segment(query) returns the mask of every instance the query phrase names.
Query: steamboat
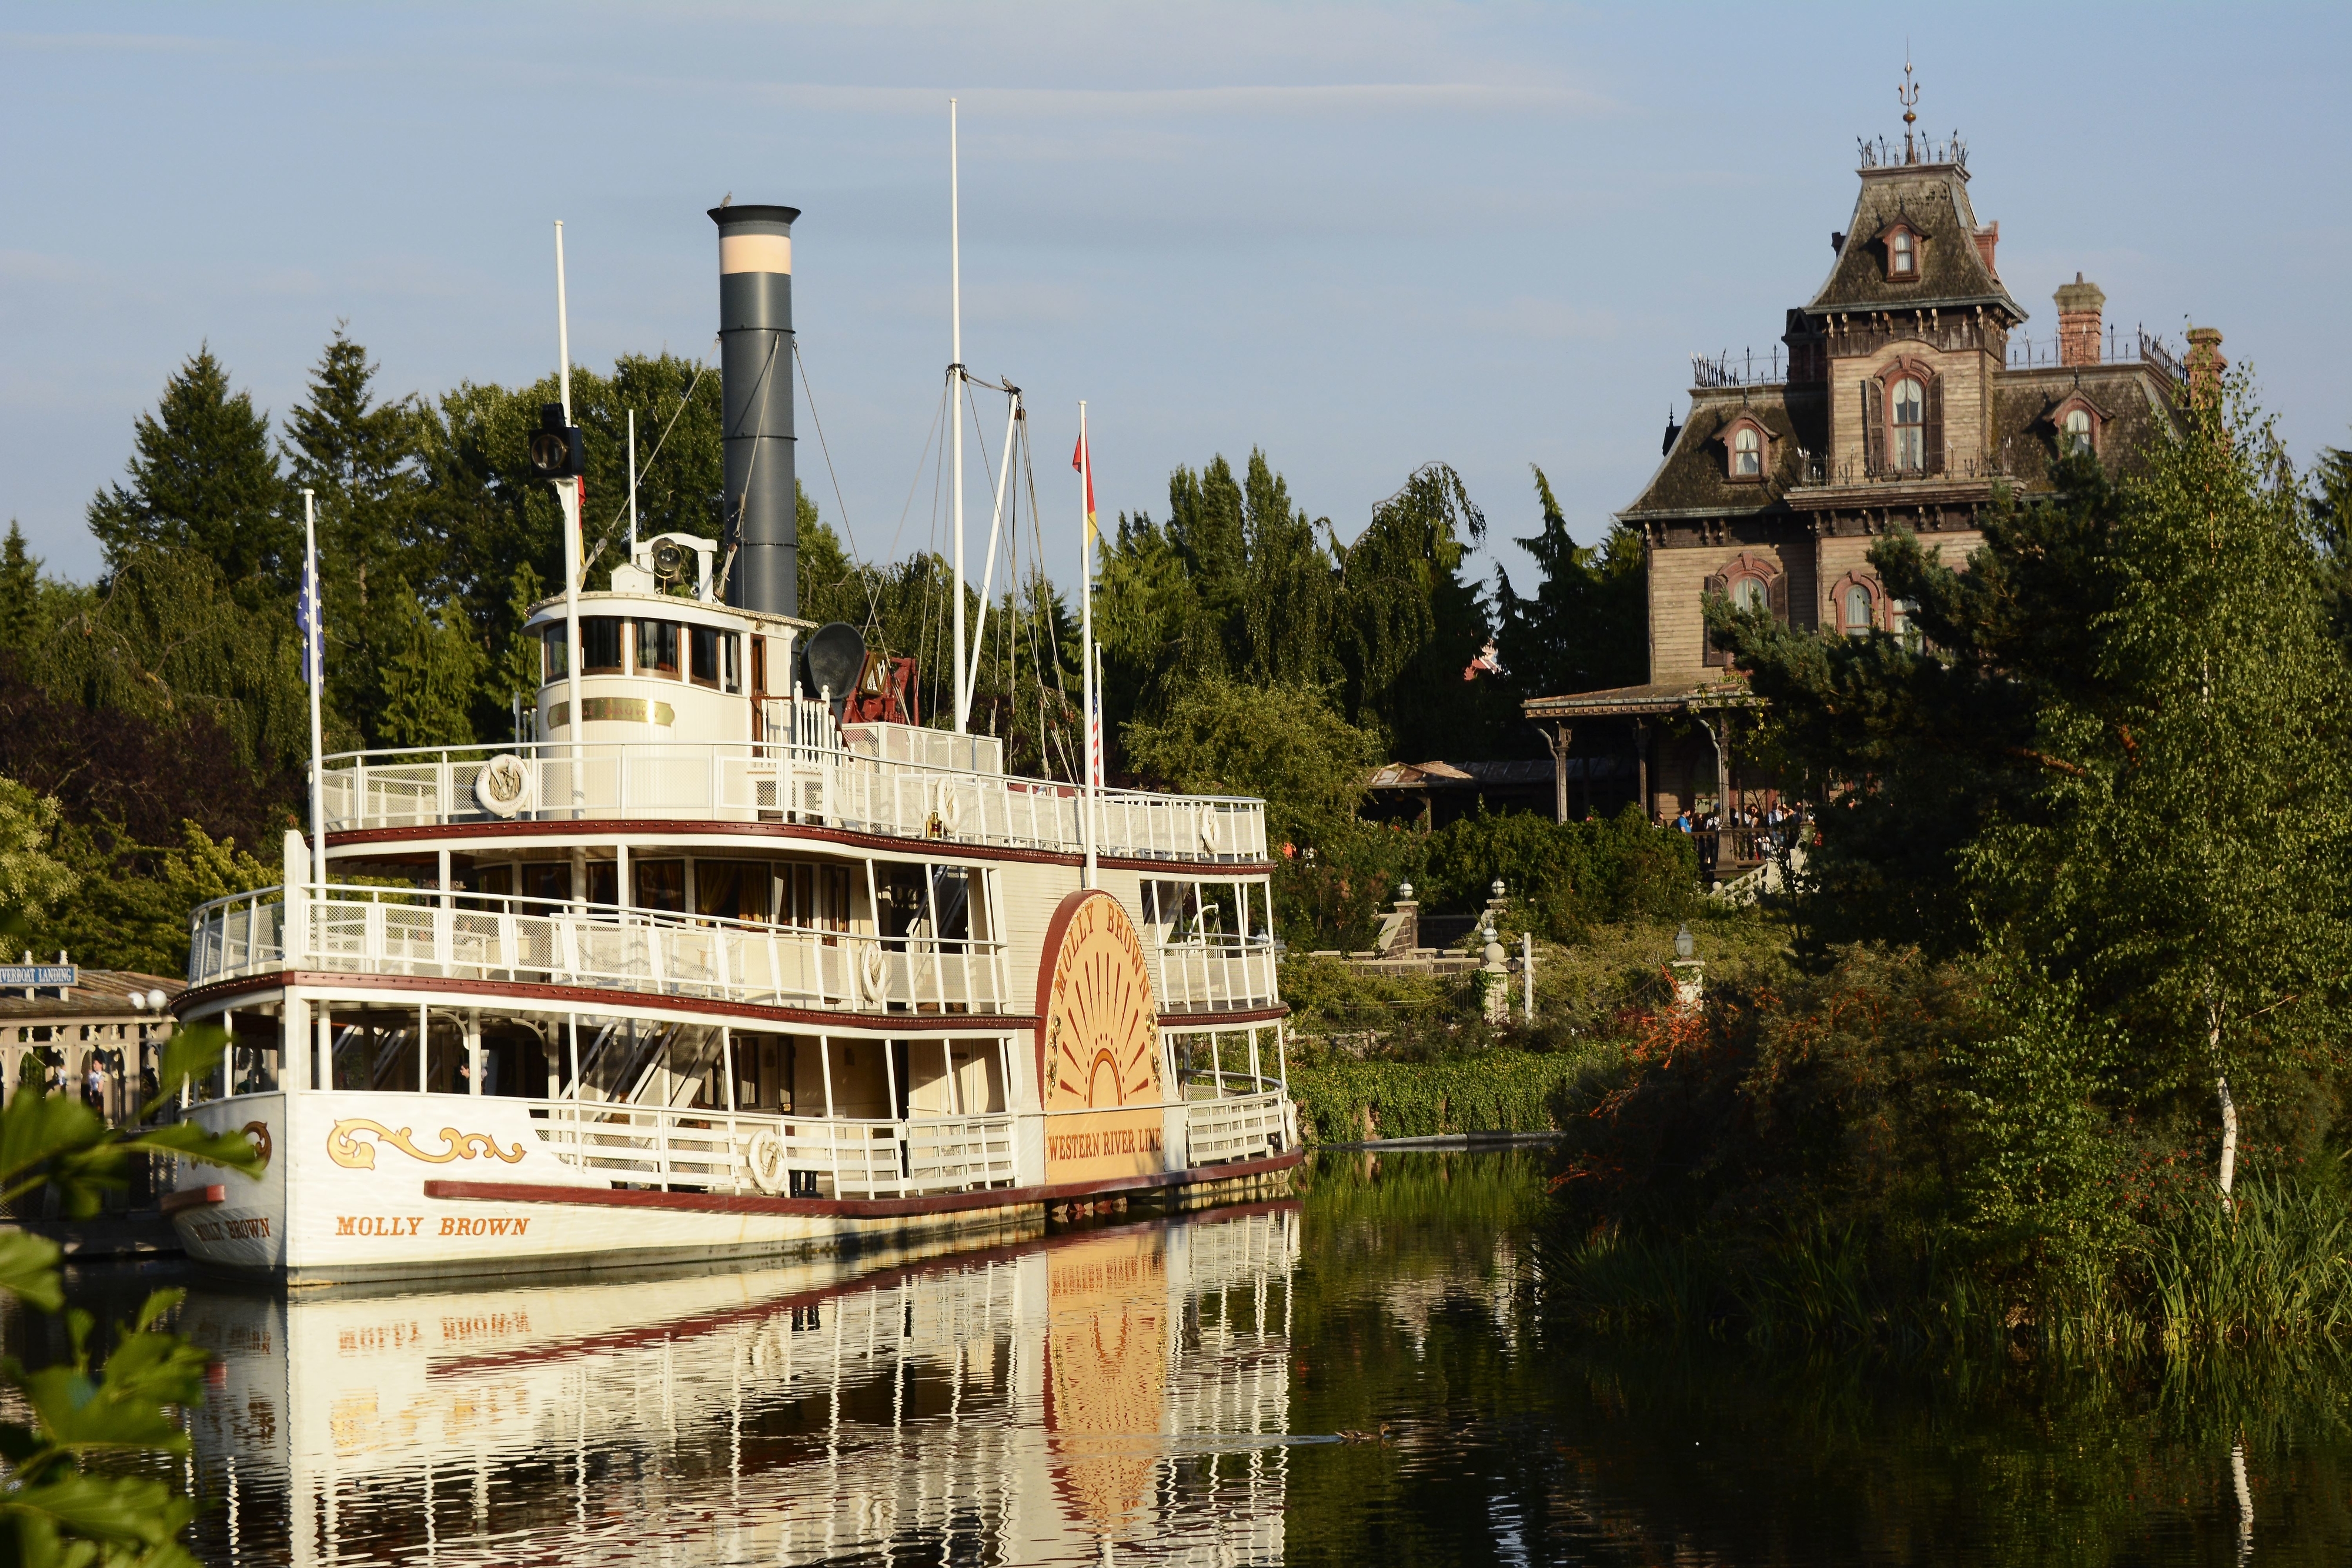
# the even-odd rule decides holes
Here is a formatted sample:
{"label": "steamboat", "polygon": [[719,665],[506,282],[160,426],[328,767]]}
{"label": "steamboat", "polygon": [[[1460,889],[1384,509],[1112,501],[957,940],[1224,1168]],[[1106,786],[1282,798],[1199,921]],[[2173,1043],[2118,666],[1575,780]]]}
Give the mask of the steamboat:
{"label": "steamboat", "polygon": [[216,1132],[242,1131],[266,1158],[256,1176],[184,1164],[162,1202],[194,1260],[301,1282],[577,1270],[783,1253],[1020,1239],[1064,1206],[1202,1205],[1285,1187],[1301,1155],[1289,1099],[1262,802],[1102,789],[1091,760],[1080,782],[1008,775],[997,737],[913,723],[909,664],[797,615],[789,207],[721,205],[719,225],[728,546],[681,533],[636,541],[600,590],[583,580],[578,432],[554,404],[531,452],[567,515],[565,591],[530,612],[543,681],[512,745],[320,757],[313,768],[310,833],[285,835],[283,883],[197,909],[178,1020],[226,1030],[218,1069],[183,1087],[186,1116]]}

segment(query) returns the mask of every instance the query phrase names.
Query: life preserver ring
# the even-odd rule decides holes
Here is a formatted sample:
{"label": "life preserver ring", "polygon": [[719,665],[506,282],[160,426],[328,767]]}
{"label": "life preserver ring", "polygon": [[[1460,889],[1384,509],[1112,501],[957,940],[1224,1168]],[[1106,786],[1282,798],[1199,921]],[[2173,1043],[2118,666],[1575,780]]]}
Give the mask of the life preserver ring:
{"label": "life preserver ring", "polygon": [[751,1134],[747,1143],[745,1157],[752,1181],[761,1191],[772,1194],[782,1192],[788,1178],[784,1165],[785,1150],[782,1139],[773,1128],[761,1128]]}
{"label": "life preserver ring", "polygon": [[1198,833],[1203,848],[1213,853],[1219,850],[1223,834],[1222,814],[1213,805],[1203,804],[1198,811]]}
{"label": "life preserver ring", "polygon": [[532,787],[531,770],[520,758],[510,753],[494,756],[478,771],[474,783],[474,796],[484,811],[501,819],[510,819],[529,808]]}
{"label": "life preserver ring", "polygon": [[886,999],[888,983],[888,965],[887,957],[878,945],[870,944],[862,947],[858,961],[859,977],[866,998],[872,1002],[880,1002]]}

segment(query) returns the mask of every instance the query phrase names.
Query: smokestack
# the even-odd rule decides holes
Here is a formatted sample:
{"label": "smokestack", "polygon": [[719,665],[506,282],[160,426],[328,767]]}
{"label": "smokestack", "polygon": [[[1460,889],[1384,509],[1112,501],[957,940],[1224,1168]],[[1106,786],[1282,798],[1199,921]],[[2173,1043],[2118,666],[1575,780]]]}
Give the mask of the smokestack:
{"label": "smokestack", "polygon": [[728,603],[770,613],[797,614],[797,559],[791,295],[791,226],[800,211],[784,205],[723,205],[708,213],[719,228],[726,539],[740,546],[728,578]]}

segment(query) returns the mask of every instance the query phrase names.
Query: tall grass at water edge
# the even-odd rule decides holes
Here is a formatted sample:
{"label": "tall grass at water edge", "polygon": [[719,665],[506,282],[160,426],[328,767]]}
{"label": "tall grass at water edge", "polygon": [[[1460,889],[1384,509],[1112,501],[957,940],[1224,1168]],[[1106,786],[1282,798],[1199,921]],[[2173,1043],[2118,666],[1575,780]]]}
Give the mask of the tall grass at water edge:
{"label": "tall grass at water edge", "polygon": [[1874,1345],[1901,1351],[2028,1343],[2070,1358],[2147,1352],[2179,1354],[2226,1346],[2352,1345],[2352,1215],[2338,1194],[2284,1178],[2255,1177],[2240,1185],[2232,1205],[2200,1204],[2137,1230],[2105,1257],[2056,1253],[2034,1269],[2000,1269],[1959,1247],[1903,1246],[1817,1218],[1765,1239],[1663,1238],[1612,1227],[1572,1237],[1554,1231],[1538,1243],[1549,1301],[1554,1313],[1594,1333],[1697,1333],[1767,1344]]}

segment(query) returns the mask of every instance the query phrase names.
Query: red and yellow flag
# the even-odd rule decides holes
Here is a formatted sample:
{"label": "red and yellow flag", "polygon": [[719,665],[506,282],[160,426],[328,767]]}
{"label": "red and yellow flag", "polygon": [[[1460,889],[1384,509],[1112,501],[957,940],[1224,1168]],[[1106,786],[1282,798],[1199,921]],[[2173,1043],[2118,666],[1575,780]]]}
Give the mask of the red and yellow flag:
{"label": "red and yellow flag", "polygon": [[1099,533],[1091,476],[1090,457],[1086,435],[1082,432],[1074,453],[1073,468],[1082,475],[1084,488],[1084,508],[1087,544],[1090,548],[1097,541]]}

